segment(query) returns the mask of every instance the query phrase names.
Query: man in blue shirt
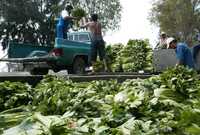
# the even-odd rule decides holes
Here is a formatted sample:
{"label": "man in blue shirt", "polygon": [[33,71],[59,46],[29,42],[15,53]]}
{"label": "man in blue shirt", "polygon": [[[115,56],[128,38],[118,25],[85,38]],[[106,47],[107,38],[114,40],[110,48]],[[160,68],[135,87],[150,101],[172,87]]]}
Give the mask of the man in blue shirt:
{"label": "man in blue shirt", "polygon": [[70,16],[71,10],[74,8],[70,5],[67,5],[65,9],[62,11],[57,24],[56,29],[56,37],[58,38],[62,38],[67,39],[67,34],[69,27],[71,19],[78,19],[75,17]]}
{"label": "man in blue shirt", "polygon": [[194,62],[191,50],[189,48],[186,43],[177,43],[176,39],[175,39],[172,37],[171,37],[167,39],[167,48],[173,49],[177,49],[175,50],[176,52],[176,56],[178,60],[177,65],[182,65],[186,66],[190,68],[194,68]]}

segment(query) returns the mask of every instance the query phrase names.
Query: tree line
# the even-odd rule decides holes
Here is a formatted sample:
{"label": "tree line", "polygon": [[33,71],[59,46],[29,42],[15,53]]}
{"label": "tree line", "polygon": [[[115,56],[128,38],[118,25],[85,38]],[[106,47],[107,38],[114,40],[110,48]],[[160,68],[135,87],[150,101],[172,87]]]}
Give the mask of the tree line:
{"label": "tree line", "polygon": [[67,3],[69,3],[75,8],[82,8],[86,12],[86,16],[92,13],[98,13],[103,26],[104,31],[109,29],[113,30],[119,27],[119,23],[121,18],[121,6],[119,0],[61,0],[0,0],[0,40],[4,40],[3,48],[6,49],[6,41],[13,40],[28,42],[33,43],[38,43],[42,45],[53,45],[55,37],[55,33],[56,21],[60,13],[64,8]]}
{"label": "tree line", "polygon": [[[120,0],[0,0],[0,40],[8,41],[9,40],[22,40],[25,42],[38,43],[42,45],[46,44],[53,45],[55,34],[56,18],[58,18],[61,11],[67,3],[71,3],[73,7],[78,7],[83,9],[86,13],[88,15],[92,13],[98,13],[103,27],[104,31],[110,30],[114,30],[119,28],[119,23],[121,19],[121,12],[122,8],[120,4]],[[181,40],[188,42],[190,44],[195,44],[196,34],[200,32],[200,0],[153,0],[153,6],[150,12],[150,18],[151,23],[156,25],[161,29],[159,30],[165,32],[171,36],[177,37]],[[4,48],[6,48],[7,43],[3,44]]]}
{"label": "tree line", "polygon": [[153,2],[153,6],[150,13],[150,20],[152,23],[157,25],[160,29],[160,31],[165,31],[168,35],[173,36],[179,39],[180,40],[185,41],[190,45],[194,45],[196,42],[197,37],[196,37],[200,32],[200,0],[154,0]]}

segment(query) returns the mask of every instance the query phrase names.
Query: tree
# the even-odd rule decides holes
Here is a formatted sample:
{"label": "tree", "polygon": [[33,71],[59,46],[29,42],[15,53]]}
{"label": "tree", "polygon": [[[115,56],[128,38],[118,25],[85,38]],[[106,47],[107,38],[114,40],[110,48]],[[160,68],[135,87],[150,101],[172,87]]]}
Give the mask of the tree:
{"label": "tree", "polygon": [[118,28],[119,28],[119,23],[121,20],[121,12],[122,6],[121,8],[120,0],[64,0],[61,5],[65,5],[66,3],[70,3],[74,6],[72,7],[79,7],[85,10],[88,16],[93,13],[97,13],[100,19],[99,20],[101,21],[104,31],[110,30],[114,30]]}
{"label": "tree", "polygon": [[153,4],[153,9],[152,7],[150,15],[151,13],[150,19],[152,23],[157,25],[158,26],[159,26],[161,31],[165,31],[168,35],[177,37],[181,40],[188,42],[190,44],[192,44],[193,38],[195,34],[195,30],[196,30],[200,31],[200,7],[199,9],[200,4],[200,0],[155,0]]}
{"label": "tree", "polygon": [[119,0],[83,0],[80,4],[81,8],[86,7],[84,8],[88,14],[95,13],[97,13],[99,16],[100,20],[102,23],[104,27],[104,30],[108,30],[109,29],[113,30],[119,27],[119,23],[121,20],[121,6]]}
{"label": "tree", "polygon": [[121,6],[119,0],[0,0],[0,41],[3,38],[7,40],[12,40],[16,39],[22,41],[34,43],[47,44],[53,44],[55,36],[55,31],[56,21],[62,9],[65,7],[66,3],[71,3],[75,7],[79,7],[85,10],[88,15],[92,13],[98,13],[101,21],[102,21],[104,31],[109,29],[113,30],[118,28],[121,16]]}
{"label": "tree", "polygon": [[4,39],[10,40],[14,40],[28,42],[37,43],[39,38],[42,34],[40,30],[42,27],[42,22],[45,22],[45,14],[42,13],[39,9],[39,3],[33,0],[32,1],[30,0],[29,1],[25,0],[19,0],[21,1],[15,0],[1,0],[1,10],[0,8],[1,14],[1,18],[3,18],[3,21],[1,21],[0,26],[0,33],[2,37],[2,34],[5,38]]}

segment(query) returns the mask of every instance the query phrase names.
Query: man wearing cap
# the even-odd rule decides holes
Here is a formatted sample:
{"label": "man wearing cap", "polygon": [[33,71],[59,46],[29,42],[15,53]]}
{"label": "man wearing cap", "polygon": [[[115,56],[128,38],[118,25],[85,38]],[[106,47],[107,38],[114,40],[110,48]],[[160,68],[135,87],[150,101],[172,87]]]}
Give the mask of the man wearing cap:
{"label": "man wearing cap", "polygon": [[71,19],[78,19],[75,17],[70,16],[71,11],[73,8],[72,6],[68,4],[64,10],[62,11],[56,27],[56,37],[58,38],[62,38],[67,39],[67,34],[69,27]]}
{"label": "man wearing cap", "polygon": [[159,43],[156,45],[157,50],[158,49],[166,49],[167,47],[167,43],[166,42],[167,38],[167,34],[165,32],[161,32],[160,37]]}
{"label": "man wearing cap", "polygon": [[194,63],[192,53],[190,49],[189,48],[186,43],[177,43],[176,39],[172,37],[171,37],[167,39],[167,48],[170,49],[175,49],[176,53],[176,58],[177,56],[178,61],[176,65],[182,65],[186,66],[190,68],[194,68]]}

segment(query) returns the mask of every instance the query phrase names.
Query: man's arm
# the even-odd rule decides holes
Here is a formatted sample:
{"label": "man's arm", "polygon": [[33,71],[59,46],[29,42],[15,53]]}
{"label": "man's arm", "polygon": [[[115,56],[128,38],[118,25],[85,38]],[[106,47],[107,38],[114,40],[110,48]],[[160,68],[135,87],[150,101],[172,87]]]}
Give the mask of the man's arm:
{"label": "man's arm", "polygon": [[183,61],[182,60],[178,60],[176,64],[176,66],[183,65]]}
{"label": "man's arm", "polygon": [[79,19],[76,17],[70,16],[66,10],[63,10],[61,13],[61,17],[62,15],[63,19],[67,20],[65,19]]}
{"label": "man's arm", "polygon": [[91,23],[87,23],[85,24],[80,26],[80,28],[87,28],[90,24]]}
{"label": "man's arm", "polygon": [[79,19],[77,17],[67,16],[65,16],[64,19]]}

